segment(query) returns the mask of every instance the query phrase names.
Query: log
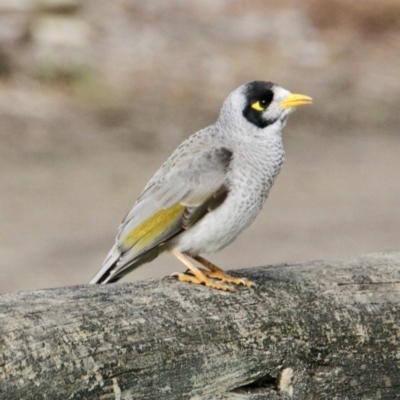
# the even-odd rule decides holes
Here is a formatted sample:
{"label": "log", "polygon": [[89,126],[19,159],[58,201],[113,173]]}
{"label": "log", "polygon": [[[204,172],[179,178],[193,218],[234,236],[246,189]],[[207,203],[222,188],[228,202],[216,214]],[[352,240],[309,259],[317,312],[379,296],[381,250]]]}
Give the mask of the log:
{"label": "log", "polygon": [[256,281],[257,288],[239,287],[234,293],[224,292],[167,278],[101,286],[88,285],[0,295],[0,399],[87,399],[233,399],[237,400],[286,399],[400,399],[400,252],[383,252],[348,258],[261,267],[231,272]]}

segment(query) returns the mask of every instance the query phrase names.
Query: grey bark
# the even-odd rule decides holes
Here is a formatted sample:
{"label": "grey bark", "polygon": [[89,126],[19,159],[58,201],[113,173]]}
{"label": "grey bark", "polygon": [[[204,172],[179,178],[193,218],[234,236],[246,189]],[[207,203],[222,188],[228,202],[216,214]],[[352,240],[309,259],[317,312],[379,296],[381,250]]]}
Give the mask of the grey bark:
{"label": "grey bark", "polygon": [[234,294],[179,282],[173,278],[100,286],[87,285],[0,295],[0,399],[238,399],[400,399],[400,252],[387,252],[351,258],[255,268],[232,272],[257,282],[257,288],[240,287]]}

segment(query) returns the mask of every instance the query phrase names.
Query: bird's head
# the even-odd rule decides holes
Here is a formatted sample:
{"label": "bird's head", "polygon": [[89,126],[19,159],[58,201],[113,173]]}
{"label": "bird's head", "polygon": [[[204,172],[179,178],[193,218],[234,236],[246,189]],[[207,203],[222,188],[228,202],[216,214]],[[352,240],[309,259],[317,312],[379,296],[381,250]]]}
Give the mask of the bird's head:
{"label": "bird's head", "polygon": [[225,101],[221,111],[220,118],[226,123],[242,127],[254,128],[257,130],[276,125],[277,130],[283,127],[289,114],[297,107],[302,105],[311,104],[312,100],[310,97],[299,94],[293,94],[273,82],[253,81],[243,85],[231,93]]}

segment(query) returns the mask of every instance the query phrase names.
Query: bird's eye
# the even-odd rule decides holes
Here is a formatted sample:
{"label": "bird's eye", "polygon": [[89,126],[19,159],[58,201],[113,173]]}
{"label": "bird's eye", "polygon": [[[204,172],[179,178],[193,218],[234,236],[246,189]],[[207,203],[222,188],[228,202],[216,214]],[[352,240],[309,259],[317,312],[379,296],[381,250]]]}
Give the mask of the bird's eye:
{"label": "bird's eye", "polygon": [[252,108],[258,111],[262,111],[265,110],[266,106],[263,104],[261,103],[264,101],[257,101],[251,104],[251,108]]}
{"label": "bird's eye", "polygon": [[267,95],[261,99],[251,104],[251,108],[252,108],[257,111],[263,111],[269,106],[272,101],[273,97],[273,93],[272,91],[267,93]]}

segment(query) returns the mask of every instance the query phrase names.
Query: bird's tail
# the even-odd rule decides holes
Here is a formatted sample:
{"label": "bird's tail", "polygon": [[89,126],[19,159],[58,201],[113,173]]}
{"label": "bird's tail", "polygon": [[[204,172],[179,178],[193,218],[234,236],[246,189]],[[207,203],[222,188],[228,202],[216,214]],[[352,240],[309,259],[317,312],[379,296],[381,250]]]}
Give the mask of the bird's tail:
{"label": "bird's tail", "polygon": [[117,282],[119,280],[127,274],[143,264],[151,261],[157,257],[160,252],[161,248],[155,248],[137,257],[124,262],[121,252],[118,247],[114,245],[104,262],[102,267],[96,275],[92,279],[88,284],[104,284]]}

